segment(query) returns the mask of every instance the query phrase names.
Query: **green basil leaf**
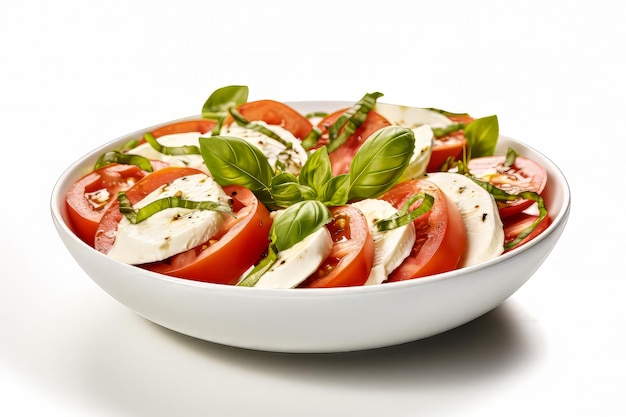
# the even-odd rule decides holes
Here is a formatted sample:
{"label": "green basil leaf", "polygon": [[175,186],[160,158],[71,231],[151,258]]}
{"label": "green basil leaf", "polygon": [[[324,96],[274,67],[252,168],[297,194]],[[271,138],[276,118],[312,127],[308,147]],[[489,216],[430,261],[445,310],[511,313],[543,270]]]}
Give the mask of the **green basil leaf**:
{"label": "green basil leaf", "polygon": [[498,120],[496,115],[492,115],[477,119],[468,124],[464,129],[464,133],[468,143],[469,158],[474,158],[484,156],[490,156],[494,154],[496,145],[499,137],[499,127]]}
{"label": "green basil leaf", "polygon": [[145,171],[149,172],[153,171],[152,165],[149,159],[139,155],[129,154],[116,151],[110,151],[106,152],[99,157],[93,169],[96,170],[110,164],[117,163],[121,164],[134,165]]}
{"label": "green basil leaf", "polygon": [[274,203],[270,193],[273,170],[264,154],[256,147],[239,138],[226,136],[199,137],[201,154],[206,166],[216,182],[222,186],[231,185],[240,185],[249,189],[265,204],[272,207]]}
{"label": "green basil leaf", "polygon": [[306,199],[314,199],[316,196],[314,190],[309,187],[299,184],[297,177],[289,173],[282,173],[271,179],[271,191],[272,197],[277,206],[283,207],[287,207]]}
{"label": "green basil leaf", "polygon": [[432,128],[433,133],[436,138],[439,138],[444,137],[450,134],[464,129],[466,125],[462,123],[454,123],[442,128]]}
{"label": "green basil leaf", "polygon": [[331,221],[332,215],[326,206],[321,202],[314,200],[305,200],[292,205],[279,214],[274,220],[271,227],[270,234],[271,240],[279,252],[288,249]]}
{"label": "green basil leaf", "polygon": [[319,193],[319,200],[323,202],[328,206],[339,206],[347,204],[350,187],[350,174],[342,174],[332,178],[326,182]]}
{"label": "green basil leaf", "polygon": [[512,148],[508,148],[507,151],[504,163],[505,168],[506,167],[510,167],[514,165],[517,154]]}
{"label": "green basil leaf", "polygon": [[428,108],[426,109],[431,110],[442,114],[447,117],[469,117],[469,114],[467,113],[456,113],[440,109],[434,108]]}
{"label": "green basil leaf", "polygon": [[331,164],[326,147],[324,146],[311,153],[301,170],[298,179],[300,184],[308,186],[314,189],[319,194],[320,194],[325,183],[329,181],[332,177]]}
{"label": "green basil leaf", "polygon": [[238,106],[248,101],[249,88],[246,86],[241,86],[233,85],[220,88],[214,91],[205,102],[202,108],[202,116],[209,119],[221,119],[227,116],[230,109]]}
{"label": "green basil leaf", "polygon": [[373,198],[382,194],[394,185],[401,177],[409,163],[414,150],[415,140],[413,131],[409,128],[397,126],[389,126],[378,130],[366,140],[356,153],[350,167],[350,179],[349,200]]}

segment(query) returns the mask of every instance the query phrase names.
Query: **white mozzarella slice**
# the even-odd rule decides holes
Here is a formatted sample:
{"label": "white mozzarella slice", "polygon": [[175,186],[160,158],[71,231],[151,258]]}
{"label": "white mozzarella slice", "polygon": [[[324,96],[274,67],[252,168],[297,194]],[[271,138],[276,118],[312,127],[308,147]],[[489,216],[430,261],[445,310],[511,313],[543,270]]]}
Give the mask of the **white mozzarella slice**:
{"label": "white mozzarella slice", "polygon": [[375,111],[387,119],[391,124],[414,128],[425,124],[435,128],[442,128],[454,124],[451,120],[441,113],[429,109],[381,103],[377,103],[375,107]]}
{"label": "white mozzarella slice", "polygon": [[434,133],[429,125],[422,125],[412,129],[414,133],[415,143],[413,154],[405,171],[400,181],[405,181],[417,178],[425,174],[432,153],[432,149],[434,142]]}
{"label": "white mozzarella slice", "polygon": [[286,172],[298,175],[307,158],[308,154],[301,144],[301,140],[297,138],[289,131],[277,125],[270,125],[262,121],[253,121],[255,123],[263,126],[275,133],[285,141],[291,144],[291,148],[287,149],[282,143],[259,132],[238,125],[234,123],[222,129],[221,134],[236,137],[242,139],[255,146],[267,157],[271,166],[275,167],[277,160],[284,164]]}
{"label": "white mozzarella slice", "polygon": [[[144,143],[128,151],[127,153],[139,155],[152,160],[158,160],[167,163],[172,166],[178,166],[189,167],[201,170],[208,173],[208,171],[204,163],[202,156],[198,154],[178,155],[168,155],[161,153],[155,149],[148,143]],[[186,133],[179,133],[161,136],[157,140],[161,145],[170,147],[189,146],[191,145],[199,147],[199,142],[200,132],[188,132]]]}
{"label": "white mozzarella slice", "polygon": [[462,256],[459,266],[464,267],[474,265],[499,256],[503,252],[504,236],[503,226],[494,197],[466,176],[456,173],[446,172],[428,173],[426,179],[434,183],[453,201],[460,211],[466,228],[468,241],[466,253]]}
{"label": "white mozzarella slice", "polygon": [[[180,208],[169,208],[158,212],[142,222],[135,224],[130,223],[124,216],[119,223],[115,241],[107,256],[129,264],[139,264],[164,260],[174,255],[193,248],[206,242],[218,232],[229,214],[210,210],[195,210]],[[215,201],[227,205],[230,198],[212,178],[204,174],[196,174],[177,179],[156,189],[133,207],[138,209],[158,199],[174,196],[194,201]]]}
{"label": "white mozzarella slice", "polygon": [[350,204],[359,209],[365,216],[370,228],[370,232],[374,241],[375,248],[373,265],[368,278],[364,285],[380,284],[386,280],[391,272],[398,267],[411,252],[415,242],[416,236],[415,228],[413,223],[390,230],[382,232],[377,229],[373,224],[378,220],[390,217],[397,213],[397,209],[392,205],[384,200],[372,199],[368,199]]}
{"label": "white mozzarella slice", "polygon": [[294,288],[301,283],[317,270],[323,261],[329,256],[333,243],[329,232],[326,227],[322,227],[287,250],[282,251],[277,254],[277,258],[273,266],[264,274],[260,278],[254,286],[260,288]]}

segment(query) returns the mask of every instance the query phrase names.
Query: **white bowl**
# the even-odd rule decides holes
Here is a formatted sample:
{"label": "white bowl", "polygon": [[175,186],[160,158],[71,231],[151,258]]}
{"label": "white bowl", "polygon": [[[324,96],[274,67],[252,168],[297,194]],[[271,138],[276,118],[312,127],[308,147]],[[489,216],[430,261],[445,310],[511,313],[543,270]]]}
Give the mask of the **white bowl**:
{"label": "white bowl", "polygon": [[[553,221],[546,231],[530,242],[499,257],[478,265],[429,277],[374,286],[319,289],[261,289],[205,283],[170,277],[118,262],[98,252],[77,238],[69,227],[64,195],[72,183],[90,170],[99,155],[157,127],[153,126],[117,139],[89,153],[70,166],[60,177],[51,194],[51,215],[59,235],[73,257],[87,274],[103,289],[121,303],[152,322],[181,333],[216,343],[252,349],[281,352],[336,352],[368,349],[393,345],[425,338],[451,329],[475,319],[495,308],[522,286],[543,263],[559,239],[566,225],[570,209],[570,192],[566,179],[556,165],[543,154],[516,140],[501,135],[497,151],[502,154],[511,145],[518,153],[534,159],[547,169],[548,181],[543,197]],[[348,102],[295,102],[290,104],[303,112],[337,109],[352,104]]]}

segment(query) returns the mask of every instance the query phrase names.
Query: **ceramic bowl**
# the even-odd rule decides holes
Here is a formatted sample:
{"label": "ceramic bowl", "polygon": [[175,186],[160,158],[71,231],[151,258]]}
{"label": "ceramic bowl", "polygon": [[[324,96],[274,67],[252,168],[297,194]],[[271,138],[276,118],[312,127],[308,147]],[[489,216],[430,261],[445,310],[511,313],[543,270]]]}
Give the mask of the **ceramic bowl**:
{"label": "ceramic bowl", "polygon": [[[533,158],[548,170],[548,182],[543,195],[553,221],[546,231],[530,242],[492,260],[470,267],[424,278],[374,286],[324,289],[261,289],[204,283],[170,277],[118,262],[98,252],[81,241],[70,229],[65,204],[65,193],[73,182],[89,171],[101,152],[113,149],[144,132],[155,130],[156,125],[117,139],[85,155],[63,172],[54,187],[51,197],[51,215],[58,234],[72,256],[90,278],[120,303],[153,322],[180,333],[215,343],[250,349],[280,352],[337,352],[369,349],[399,344],[432,336],[464,324],[492,310],[518,290],[540,267],[558,241],[566,225],[570,210],[570,190],[566,179],[559,169],[548,157],[521,142],[505,136],[500,137],[497,152],[502,154],[511,145],[521,154]],[[290,104],[301,111],[333,110],[352,103],[344,102],[296,102]]]}

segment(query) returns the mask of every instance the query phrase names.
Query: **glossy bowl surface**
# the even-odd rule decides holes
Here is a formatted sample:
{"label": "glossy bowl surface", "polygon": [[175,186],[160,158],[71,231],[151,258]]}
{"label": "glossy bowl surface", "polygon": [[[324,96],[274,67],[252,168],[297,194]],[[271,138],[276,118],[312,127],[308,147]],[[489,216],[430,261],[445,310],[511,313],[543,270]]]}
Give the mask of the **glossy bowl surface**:
{"label": "glossy bowl surface", "polygon": [[[89,171],[101,153],[114,148],[159,126],[153,126],[116,139],[82,157],[63,172],[52,190],[51,201],[51,215],[58,234],[73,257],[91,279],[116,300],[152,322],[186,335],[216,343],[251,349],[281,352],[336,352],[369,349],[393,345],[421,339],[455,328],[488,312],[499,305],[523,285],[542,264],[558,241],[566,225],[570,210],[570,190],[566,179],[556,165],[543,154],[519,141],[504,136],[500,137],[497,152],[503,154],[510,145],[520,154],[535,159],[547,169],[549,179],[543,196],[553,221],[549,228],[533,241],[497,258],[478,265],[430,277],[375,286],[325,289],[260,289],[211,284],[169,277],[118,262],[96,251],[77,238],[68,226],[65,204],[65,193],[74,181]],[[289,103],[303,113],[337,109],[353,104],[349,102],[327,102],[312,101]]]}

